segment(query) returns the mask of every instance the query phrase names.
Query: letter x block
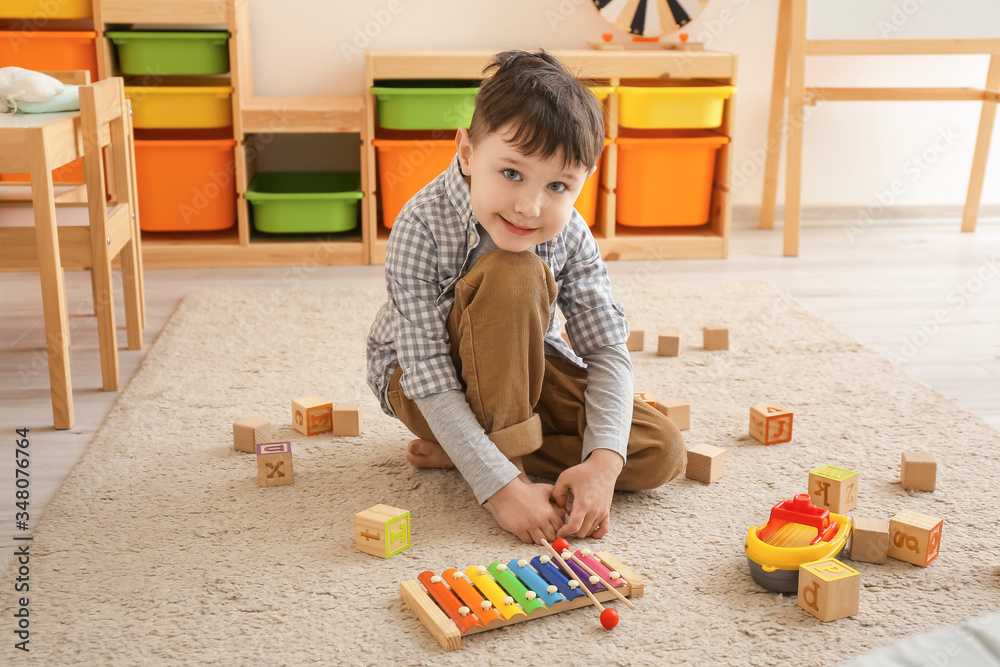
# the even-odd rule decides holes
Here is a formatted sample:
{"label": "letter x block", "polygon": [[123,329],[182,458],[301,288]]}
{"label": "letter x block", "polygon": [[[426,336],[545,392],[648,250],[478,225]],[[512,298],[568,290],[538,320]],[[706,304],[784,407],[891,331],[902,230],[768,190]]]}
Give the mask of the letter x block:
{"label": "letter x block", "polygon": [[839,514],[845,513],[857,507],[858,485],[859,477],[858,472],[834,466],[826,465],[811,471],[809,475],[809,494],[813,504]]}
{"label": "letter x block", "polygon": [[269,443],[260,443],[256,447],[258,470],[258,484],[263,487],[293,484],[292,455],[290,441]]}
{"label": "letter x block", "polygon": [[332,418],[333,404],[318,394],[296,399],[292,401],[292,422],[295,429],[306,436],[310,436],[332,431]]}
{"label": "letter x block", "polygon": [[889,521],[889,537],[888,556],[925,567],[938,556],[943,520],[935,517],[909,510],[902,510]]}
{"label": "letter x block", "polygon": [[410,548],[410,515],[409,511],[380,504],[355,514],[356,534],[356,548],[361,551],[384,558],[388,558]]}
{"label": "letter x block", "polygon": [[793,416],[792,412],[785,409],[777,402],[754,405],[750,409],[750,422],[749,431],[750,435],[765,445],[772,445],[790,441],[792,437],[792,424]]}
{"label": "letter x block", "polygon": [[836,559],[831,558],[800,565],[798,584],[798,605],[824,622],[827,622],[855,615],[859,612],[860,584],[860,573]]}

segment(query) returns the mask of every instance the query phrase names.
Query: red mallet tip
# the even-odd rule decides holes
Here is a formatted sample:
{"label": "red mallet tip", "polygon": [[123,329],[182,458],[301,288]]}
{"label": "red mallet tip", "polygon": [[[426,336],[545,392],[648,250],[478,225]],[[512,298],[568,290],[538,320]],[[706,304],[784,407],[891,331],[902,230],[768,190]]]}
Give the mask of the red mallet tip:
{"label": "red mallet tip", "polygon": [[557,538],[552,544],[553,549],[560,554],[564,551],[569,549],[568,541],[564,538]]}
{"label": "red mallet tip", "polygon": [[603,612],[601,613],[600,618],[603,627],[609,630],[617,626],[619,622],[619,615],[616,610],[609,608],[605,608]]}

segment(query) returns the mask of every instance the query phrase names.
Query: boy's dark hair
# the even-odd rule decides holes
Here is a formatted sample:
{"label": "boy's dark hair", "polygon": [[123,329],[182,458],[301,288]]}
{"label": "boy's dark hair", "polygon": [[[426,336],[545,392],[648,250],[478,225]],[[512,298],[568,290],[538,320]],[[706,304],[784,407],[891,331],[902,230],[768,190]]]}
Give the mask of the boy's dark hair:
{"label": "boy's dark hair", "polygon": [[603,108],[596,96],[553,56],[543,50],[536,52],[509,50],[497,54],[483,70],[484,75],[492,75],[484,81],[476,97],[475,108],[469,130],[471,140],[475,145],[485,136],[513,123],[515,133],[509,142],[526,156],[540,154],[544,160],[561,153],[565,165],[579,164],[589,168],[595,165],[603,150],[605,133]]}

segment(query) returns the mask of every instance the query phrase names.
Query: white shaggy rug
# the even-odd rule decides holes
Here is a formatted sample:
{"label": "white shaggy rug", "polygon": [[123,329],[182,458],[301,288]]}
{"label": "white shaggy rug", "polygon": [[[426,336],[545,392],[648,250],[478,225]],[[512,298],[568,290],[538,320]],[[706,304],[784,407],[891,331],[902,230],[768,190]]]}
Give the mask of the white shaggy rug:
{"label": "white shaggy rug", "polygon": [[[40,665],[212,664],[677,664],[828,664],[892,643],[899,638],[1000,609],[998,510],[1000,506],[1000,434],[764,282],[663,286],[631,280],[615,286],[633,327],[646,329],[646,351],[633,353],[637,390],[690,399],[693,420],[686,444],[709,443],[727,449],[726,476],[710,486],[680,478],[653,492],[621,493],[615,500],[612,531],[602,541],[576,540],[574,546],[609,551],[644,578],[646,594],[633,612],[614,602],[621,615],[620,627],[606,632],[590,607],[468,637],[459,652],[445,653],[399,598],[398,584],[428,569],[439,571],[543,553],[498,529],[454,471],[415,471],[403,458],[408,435],[402,425],[382,414],[364,382],[365,335],[384,292],[256,290],[197,292],[185,298],[35,531],[31,564],[31,657]],[[797,607],[795,597],[767,593],[752,582],[742,547],[748,527],[766,520],[772,505],[805,490],[809,470],[828,463],[860,471],[859,516],[888,518],[904,507],[944,518],[940,557],[926,569],[891,559],[886,565],[858,563],[863,583],[859,615],[824,625]],[[274,438],[293,441],[295,485],[260,489],[253,456],[232,451],[231,423],[252,414],[272,419]],[[363,404],[365,428],[361,437],[301,436],[290,427],[290,400],[313,393]],[[354,513],[381,502],[412,512],[412,549],[385,561],[354,549]],[[764,448],[747,435],[749,405],[777,400],[795,412],[794,442]],[[933,450],[939,459],[938,490],[932,493],[903,491],[897,481],[902,450]],[[0,627],[11,644],[16,597],[10,571],[0,591]],[[729,352],[701,350],[700,327],[713,323],[731,328]],[[654,356],[658,329],[677,329],[685,336],[677,359]]]}

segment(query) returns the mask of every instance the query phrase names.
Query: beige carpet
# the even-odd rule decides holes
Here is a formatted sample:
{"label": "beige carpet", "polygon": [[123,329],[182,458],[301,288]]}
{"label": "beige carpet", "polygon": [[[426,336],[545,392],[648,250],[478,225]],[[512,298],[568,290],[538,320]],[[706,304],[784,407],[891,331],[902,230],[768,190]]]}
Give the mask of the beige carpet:
{"label": "beige carpet", "polygon": [[[647,592],[635,611],[621,609],[621,625],[610,633],[600,628],[595,610],[585,608],[470,637],[459,652],[445,654],[398,597],[398,584],[423,572],[541,554],[498,529],[455,472],[411,470],[403,457],[406,430],[380,412],[363,379],[365,335],[384,292],[252,290],[195,293],[185,298],[35,531],[31,565],[31,658],[44,665],[207,664],[668,664],[826,664],[891,643],[899,638],[1000,608],[998,509],[1000,505],[1000,434],[765,283],[659,286],[633,279],[615,286],[634,327],[647,330],[646,351],[633,353],[637,390],[689,398],[693,416],[687,444],[710,443],[727,449],[727,475],[710,487],[681,478],[654,492],[620,494],[613,509],[613,528],[605,540],[574,543],[609,551],[644,577]],[[926,570],[895,560],[885,565],[859,564],[863,586],[859,616],[823,625],[797,607],[794,598],[765,592],[751,581],[742,546],[748,525],[765,521],[771,505],[805,489],[808,471],[827,462],[861,471],[859,515],[887,518],[905,507],[944,518],[940,557]],[[231,423],[250,414],[271,418],[278,438],[293,441],[295,486],[258,488],[253,456],[232,451]],[[411,510],[414,548],[385,562],[354,550],[353,514],[378,502]],[[300,436],[290,428],[290,399],[312,393],[364,404],[365,430],[361,437]],[[765,448],[747,436],[749,405],[775,399],[795,411],[794,442]],[[898,483],[899,453],[903,450],[934,450],[940,461],[937,492],[905,492]],[[731,328],[730,352],[701,350],[700,327],[719,323]],[[655,331],[670,328],[684,333],[680,358],[655,357]],[[0,627],[12,644],[14,592],[10,572],[0,591]]]}

